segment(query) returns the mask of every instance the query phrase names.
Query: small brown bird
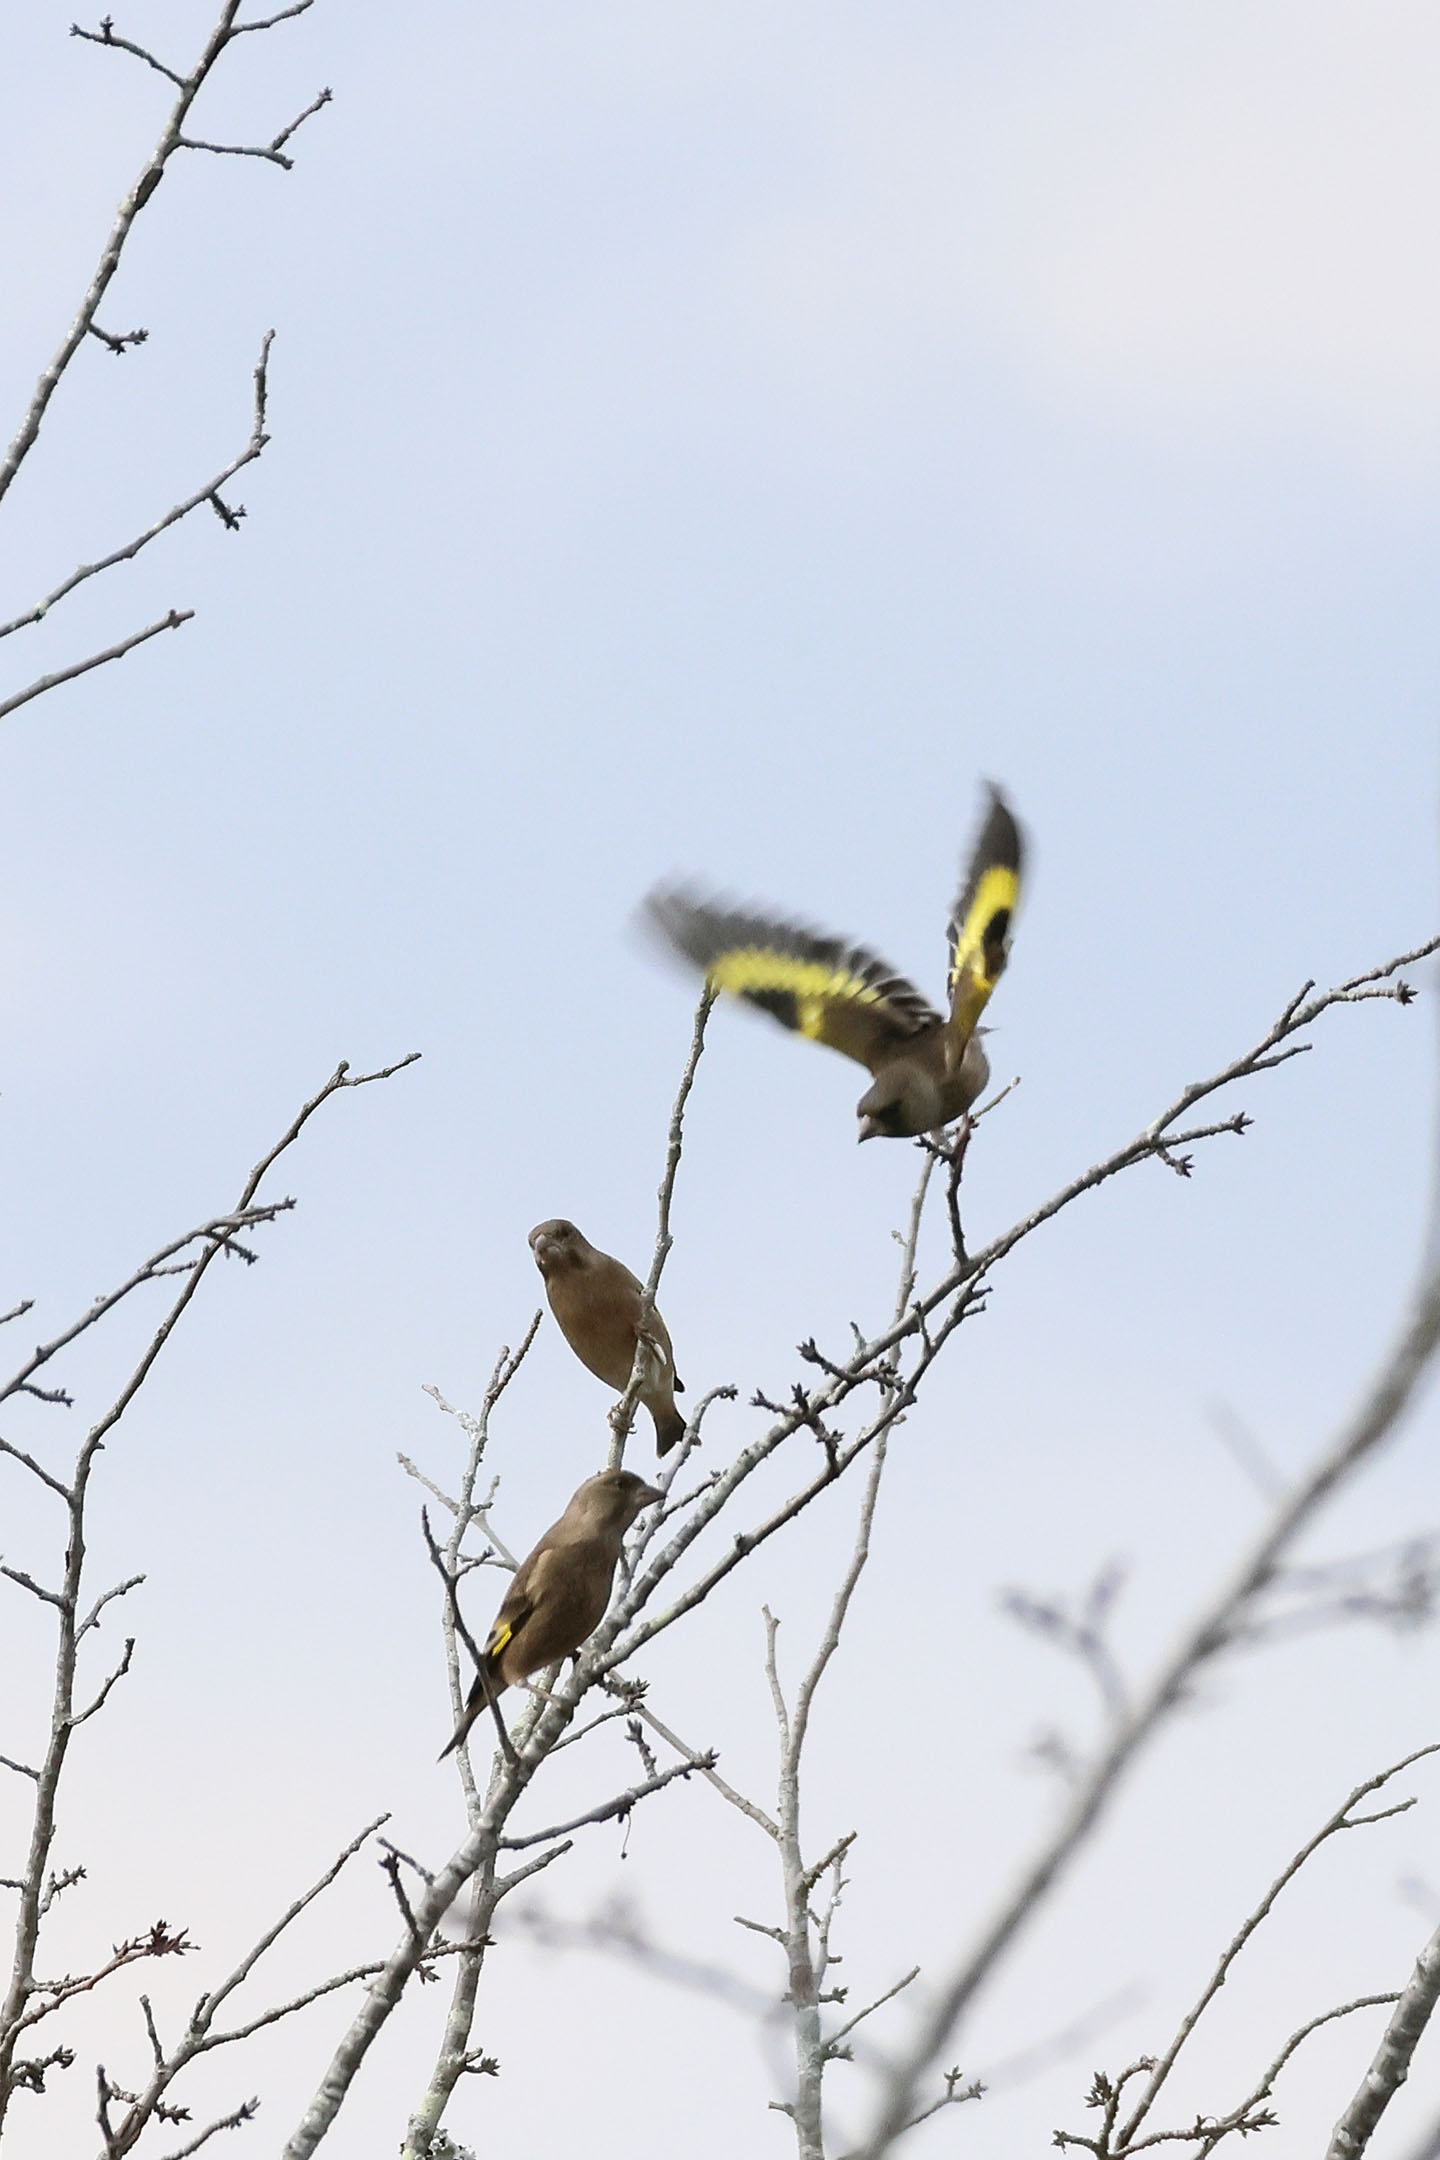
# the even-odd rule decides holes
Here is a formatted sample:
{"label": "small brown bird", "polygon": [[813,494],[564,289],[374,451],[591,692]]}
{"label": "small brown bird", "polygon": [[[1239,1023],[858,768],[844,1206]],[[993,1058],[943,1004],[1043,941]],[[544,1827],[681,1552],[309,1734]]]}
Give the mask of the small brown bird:
{"label": "small brown bird", "polygon": [[[635,1359],[643,1286],[624,1264],[593,1247],[572,1222],[558,1217],[539,1224],[530,1232],[528,1241],[545,1284],[548,1303],[570,1347],[588,1369],[618,1393],[625,1392]],[[674,1404],[674,1394],[685,1390],[676,1374],[669,1332],[658,1311],[652,1313],[645,1332],[655,1345],[638,1397],[654,1420],[658,1453],[662,1458],[683,1436],[686,1421]]]}
{"label": "small brown bird", "polygon": [[676,951],[702,970],[711,984],[756,1005],[791,1030],[834,1048],[868,1068],[874,1080],[857,1105],[861,1141],[875,1136],[914,1137],[962,1117],[989,1081],[989,1064],[977,1033],[977,1021],[1008,959],[1010,927],[1019,892],[1023,848],[1020,830],[999,789],[991,786],[989,803],[949,925],[948,1017],[937,1012],[915,986],[868,949],[771,916],[737,911],[677,889],[657,889],[644,903],[650,917]]}
{"label": "small brown bird", "polygon": [[517,1570],[484,1645],[482,1666],[471,1688],[461,1720],[440,1759],[458,1747],[488,1703],[509,1687],[578,1650],[604,1616],[624,1536],[640,1510],[664,1496],[631,1471],[608,1469],[581,1483],[560,1519],[549,1528]]}

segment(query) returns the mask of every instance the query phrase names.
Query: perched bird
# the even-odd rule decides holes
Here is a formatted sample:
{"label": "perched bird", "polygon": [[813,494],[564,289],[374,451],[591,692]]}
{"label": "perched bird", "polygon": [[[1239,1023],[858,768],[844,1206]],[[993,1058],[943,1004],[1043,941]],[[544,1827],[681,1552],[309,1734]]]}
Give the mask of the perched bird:
{"label": "perched bird", "polygon": [[578,1650],[604,1616],[624,1536],[640,1510],[663,1495],[631,1471],[608,1469],[581,1483],[560,1519],[550,1527],[517,1570],[484,1645],[481,1664],[460,1721],[440,1760],[459,1745],[485,1707],[506,1689]]}
{"label": "perched bird", "polygon": [[948,1018],[938,1013],[916,987],[868,949],[771,916],[730,909],[681,889],[656,889],[644,903],[650,918],[676,951],[704,972],[710,985],[750,1001],[788,1028],[840,1051],[868,1068],[874,1079],[858,1103],[859,1138],[919,1136],[962,1116],[988,1083],[989,1066],[976,1026],[1008,958],[1011,919],[1018,899],[1023,849],[1020,830],[999,789],[994,786],[949,925]]}
{"label": "perched bird", "polygon": [[[623,1263],[593,1247],[572,1222],[558,1217],[539,1224],[530,1232],[528,1241],[545,1284],[548,1303],[570,1347],[588,1369],[618,1393],[623,1393],[631,1377],[640,1325],[642,1285]],[[654,1419],[658,1454],[663,1457],[683,1436],[686,1421],[674,1404],[674,1394],[685,1390],[676,1375],[670,1337],[659,1312],[652,1312],[645,1331],[653,1344],[638,1397]]]}

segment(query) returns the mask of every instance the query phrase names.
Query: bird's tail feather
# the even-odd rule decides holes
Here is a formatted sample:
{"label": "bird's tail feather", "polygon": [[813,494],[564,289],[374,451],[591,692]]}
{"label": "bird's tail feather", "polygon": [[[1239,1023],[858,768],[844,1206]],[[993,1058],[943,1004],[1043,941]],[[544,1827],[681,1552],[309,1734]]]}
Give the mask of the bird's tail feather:
{"label": "bird's tail feather", "polygon": [[658,1456],[663,1457],[683,1438],[686,1428],[686,1421],[682,1413],[672,1404],[651,1409],[655,1425]]}

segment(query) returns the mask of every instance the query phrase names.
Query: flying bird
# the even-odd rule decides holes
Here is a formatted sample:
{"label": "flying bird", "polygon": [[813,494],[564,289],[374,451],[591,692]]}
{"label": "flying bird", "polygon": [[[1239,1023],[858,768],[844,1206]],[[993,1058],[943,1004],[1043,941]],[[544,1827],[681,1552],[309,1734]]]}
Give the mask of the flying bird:
{"label": "flying bird", "polygon": [[1000,790],[991,785],[988,804],[948,926],[948,1016],[937,1011],[914,985],[868,949],[765,913],[739,911],[681,888],[659,888],[644,903],[650,918],[675,950],[704,973],[709,983],[760,1008],[789,1029],[834,1048],[869,1069],[873,1081],[858,1102],[859,1138],[920,1136],[963,1116],[988,1083],[989,1067],[977,1023],[1008,959],[1011,922],[1019,897],[1023,845],[1020,829]]}
{"label": "flying bird", "polygon": [[577,1651],[604,1616],[624,1536],[640,1511],[663,1495],[631,1471],[608,1469],[582,1482],[559,1520],[550,1527],[517,1570],[484,1645],[481,1664],[454,1734],[442,1753],[441,1760],[462,1742],[476,1719],[503,1690]]}
{"label": "flying bird", "polygon": [[[629,1384],[640,1330],[642,1285],[623,1263],[594,1247],[571,1221],[557,1217],[537,1225],[529,1234],[529,1243],[545,1284],[547,1301],[568,1343],[582,1364],[619,1394]],[[645,1328],[649,1354],[638,1397],[654,1421],[658,1455],[662,1457],[683,1437],[686,1421],[674,1403],[675,1393],[685,1391],[676,1374],[670,1336],[660,1313],[652,1312]]]}

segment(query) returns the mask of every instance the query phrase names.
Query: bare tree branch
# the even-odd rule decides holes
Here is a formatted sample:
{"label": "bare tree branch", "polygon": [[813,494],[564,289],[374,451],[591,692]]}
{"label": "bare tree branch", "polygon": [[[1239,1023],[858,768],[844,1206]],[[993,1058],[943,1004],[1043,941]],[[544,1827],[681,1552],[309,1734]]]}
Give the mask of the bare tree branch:
{"label": "bare tree branch", "polygon": [[294,160],[283,154],[283,147],[306,121],[332,100],[333,92],[327,87],[266,146],[252,146],[220,144],[180,135],[174,147],[224,156],[252,157],[275,163],[287,171],[293,169]]}
{"label": "bare tree branch", "polygon": [[230,2114],[213,2122],[193,2138],[166,2156],[164,2160],[190,2160],[190,2156],[197,2152],[217,2133],[242,2126],[253,2120],[259,2108],[259,2098],[250,2098]]}
{"label": "bare tree branch", "polygon": [[889,2080],[887,2094],[863,2152],[863,2160],[882,2160],[913,2113],[918,2081],[946,2045],[964,2009],[1099,1820],[1127,1768],[1182,1699],[1197,1673],[1222,1651],[1272,1577],[1283,1554],[1324,1503],[1389,1434],[1417,1388],[1440,1339],[1440,1269],[1436,1267],[1419,1286],[1407,1324],[1359,1406],[1271,1518],[1271,1522],[1162,1667],[1143,1700],[1115,1734],[1077,1790],[1058,1828],[1009,1894],[970,1952],[956,1965]]}
{"label": "bare tree branch", "polygon": [[715,1767],[716,1757],[713,1752],[700,1753],[692,1750],[667,1726],[660,1721],[646,1701],[635,1701],[632,1712],[680,1754],[691,1768],[699,1772],[719,1794],[773,1839],[779,1836],[778,1827],[765,1811],[744,1797],[719,1775]]}
{"label": "bare tree branch", "polygon": [[1421,1951],[1412,1976],[1398,1998],[1382,2040],[1359,2088],[1336,2124],[1326,2154],[1326,2160],[1354,2160],[1365,2151],[1387,2105],[1407,2077],[1414,2050],[1433,2013],[1440,1990],[1440,1928],[1436,1929]]}
{"label": "bare tree branch", "polygon": [[711,1756],[692,1763],[687,1760],[674,1765],[607,1801],[561,1824],[521,1836],[506,1836],[499,1839],[500,1850],[519,1850],[560,1840],[580,1828],[627,1816],[641,1800],[663,1789],[677,1779],[688,1779],[693,1770],[712,1767],[715,1758]]}
{"label": "bare tree branch", "polygon": [[1341,1805],[1310,1839],[1296,1852],[1226,1948],[1195,2004],[1182,2020],[1175,2037],[1163,2056],[1156,2062],[1119,2136],[1122,2150],[1131,2146],[1141,2125],[1165,2083],[1179,2055],[1226,1980],[1237,1957],[1269,1915],[1278,1897],[1322,1845],[1337,1834],[1409,1809],[1413,1800],[1377,1815],[1355,1816],[1354,1811],[1363,1799],[1382,1788],[1401,1771],[1439,1751],[1440,1743],[1433,1743],[1414,1752],[1354,1788]]}
{"label": "bare tree branch", "polygon": [[[956,1259],[930,1291],[914,1296],[912,1280],[891,1324],[843,1359],[817,1355],[821,1378],[772,1410],[768,1428],[668,1516],[662,1538],[642,1527],[622,1561],[620,1592],[565,1679],[538,1693],[511,1730],[516,1761],[494,1760],[482,1800],[460,1755],[471,1827],[414,1909],[414,1928],[397,1944],[342,2039],[285,2150],[285,2160],[309,2160],[340,2111],[360,2065],[419,1963],[419,1947],[472,1877],[469,1934],[481,1939],[503,1891],[495,1863],[512,1809],[572,1722],[585,1693],[705,1599],[753,1550],[776,1534],[908,1414],[924,1378],[956,1329],[983,1302],[990,1273],[1018,1244],[1085,1192],[1124,1170],[1211,1135],[1240,1129],[1240,1117],[1189,1129],[1182,1122],[1197,1103],[1234,1080],[1267,1069],[1300,1046],[1289,1040],[1334,1005],[1380,996],[1407,1003],[1409,988],[1393,979],[1400,967],[1440,947],[1436,940],[1314,998],[1307,984],[1251,1050],[1208,1080],[1190,1086],[1150,1127],[963,1262]],[[919,2086],[960,2009],[1091,1827],[1127,1763],[1171,1707],[1198,1664],[1218,1654],[1287,1543],[1348,1469],[1374,1446],[1414,1384],[1440,1323],[1439,1285],[1435,1312],[1426,1311],[1398,1367],[1396,1400],[1337,1443],[1337,1461],[1312,1479],[1274,1537],[1249,1557],[1240,1575],[1117,1732],[1054,1839],[959,1975],[944,1988],[937,2011],[894,2079],[880,2133],[885,2148],[931,2102]],[[718,1550],[687,1583],[675,1580],[679,1564],[757,1469],[786,1442],[801,1436],[817,1447],[821,1460],[760,1523],[726,1534]],[[404,2149],[408,2160],[426,2155],[458,2067],[448,2043],[420,2110],[412,2117]],[[838,1431],[833,1416],[859,1388],[878,1388],[881,1397],[853,1432]],[[817,1917],[816,1958],[823,1965],[839,1873],[828,1904]],[[657,1263],[664,1264],[672,1177],[662,1187]],[[671,1122],[671,1146],[679,1144],[683,1100]]]}
{"label": "bare tree branch", "polygon": [[1105,1626],[1125,1580],[1124,1565],[1112,1560],[1098,1573],[1081,1602],[1078,1613],[1072,1613],[1064,1599],[1039,1599],[1019,1589],[1007,1589],[1000,1594],[1001,1607],[1017,1622],[1074,1655],[1089,1674],[1098,1691],[1105,1716],[1111,1723],[1123,1719],[1127,1708],[1127,1692],[1123,1677],[1106,1639]]}
{"label": "bare tree branch", "polygon": [[[117,1682],[128,1673],[135,1645],[134,1638],[126,1638],[120,1662],[104,1681],[98,1693],[84,1710],[70,1713],[69,1724],[72,1731],[87,1722],[103,1708]],[[70,1610],[67,1603],[66,1612],[69,1618]],[[78,1629],[75,1638],[78,1643]]]}
{"label": "bare tree branch", "polygon": [[[101,1450],[144,1384],[216,1256],[233,1250],[236,1229],[272,1219],[292,1202],[255,1204],[261,1181],[323,1103],[340,1090],[391,1076],[413,1060],[413,1056],[379,1072],[352,1076],[344,1063],[301,1109],[285,1132],[252,1169],[236,1209],[166,1247],[49,1344],[40,1346],[0,1393],[35,1392],[30,1376],[143,1283],[165,1274],[174,1255],[198,1243],[199,1255],[183,1268],[183,1284],[124,1385],[82,1442],[65,1496],[69,1524],[61,1589],[48,1594],[31,1585],[56,1610],[57,1647],[49,1739],[36,1776],[29,1849],[19,1895],[12,1974],[0,2011],[0,2125],[21,2077],[16,2054],[18,2038],[32,2020],[36,1994],[35,1961],[46,1906],[45,1878],[55,1837],[57,1796],[74,1732],[102,1708],[116,1682],[128,1668],[133,1642],[127,1644],[120,1662],[85,1709],[75,1707],[80,1640],[103,1606],[104,1597],[82,1617],[81,1598],[86,1552],[86,1513],[90,1480]],[[109,2123],[109,2105],[121,2095],[100,2075],[100,2121],[111,2152],[129,2150]],[[268,1947],[272,1931],[248,1962]]]}
{"label": "bare tree branch", "polygon": [[[0,1388],[0,1402],[15,1394],[39,1394],[31,1384],[33,1375],[142,1286],[177,1272],[190,1273],[200,1262],[187,1262],[182,1270],[169,1264],[192,1246],[201,1245],[206,1265],[218,1250],[240,1250],[234,1243],[237,1232],[268,1224],[295,1206],[292,1198],[276,1202],[239,1208],[229,1215],[214,1218],[159,1249],[114,1290],[98,1298],[62,1333],[38,1348]],[[0,1442],[0,1451],[22,1462],[70,1503],[74,1500],[73,1487],[65,1486],[8,1443]],[[46,1398],[68,1403],[69,1397],[58,1395]]]}
{"label": "bare tree branch", "polygon": [[76,1632],[77,1644],[89,1632],[100,1625],[99,1617],[106,1605],[126,1595],[132,1590],[143,1585],[146,1579],[145,1575],[135,1575],[108,1589],[99,1596],[84,1619],[79,1622]]}
{"label": "bare tree branch", "polygon": [[[108,22],[95,34],[74,26],[71,34],[130,52],[170,80],[179,91],[155,147],[122,202],[79,310],[48,367],[43,371],[20,426],[0,467],[0,501],[36,441],[56,388],[85,339],[114,278],[135,220],[158,188],[197,97],[227,46],[238,33],[236,22],[241,0],[227,0],[190,74],[182,76],[143,49],[116,38]],[[278,23],[301,10],[293,7],[270,19]]]}
{"label": "bare tree branch", "polygon": [[138,59],[181,89],[185,87],[186,79],[146,49],[122,37],[115,35],[111,19],[107,16],[102,22],[98,31],[88,31],[76,24],[71,25],[70,36],[125,52]]}
{"label": "bare tree branch", "polygon": [[[658,1192],[657,1230],[651,1265],[642,1293],[636,1351],[630,1378],[624,1391],[610,1413],[612,1440],[608,1461],[611,1468],[620,1467],[642,1386],[656,1350],[645,1332],[654,1311],[660,1278],[674,1242],[669,1225],[677,1172],[683,1151],[684,1116],[704,1046],[707,1022],[718,993],[706,986],[695,1010],[690,1049],[670,1115],[665,1163]],[[683,1461],[686,1451],[682,1444],[677,1456]]]}
{"label": "bare tree branch", "polygon": [[166,2095],[182,2071],[198,2056],[241,2041],[376,1970],[373,1964],[331,1976],[233,2029],[216,2031],[213,2025],[217,2011],[251,1975],[258,1963],[303,1912],[331,1886],[347,1863],[388,1818],[382,1814],[354,1836],[320,1877],[286,1909],[245,1954],[227,1978],[198,2000],[181,2037],[172,2050],[158,2053],[158,2036],[149,2020],[155,2064],[145,2088],[128,2098],[127,2112],[108,2133],[107,2158],[128,2154],[151,2121],[166,2116]]}
{"label": "bare tree branch", "polygon": [[15,1460],[32,1473],[46,1487],[67,1503],[71,1498],[70,1488],[46,1469],[25,1451],[0,1438],[0,1454]]}
{"label": "bare tree branch", "polygon": [[[133,560],[149,543],[203,505],[215,501],[221,488],[262,454],[270,439],[265,429],[269,356],[275,332],[266,332],[254,374],[254,414],[251,434],[247,447],[203,487],[171,509],[132,541],[89,564],[82,564],[29,611],[0,626],[0,640],[45,618],[55,606],[85,581],[127,561]],[[133,341],[144,333],[133,333],[128,340],[103,340],[113,346]],[[91,325],[92,334],[105,337]],[[47,679],[43,687],[51,687],[51,679]]]}
{"label": "bare tree branch", "polygon": [[247,33],[267,31],[280,23],[294,18],[306,12],[314,4],[314,0],[294,0],[294,4],[288,6],[269,17],[248,22],[237,23],[232,34],[236,37]]}
{"label": "bare tree branch", "polygon": [[118,660],[164,631],[178,629],[194,617],[194,610],[170,610],[163,618],[109,647],[82,660],[38,678],[23,690],[0,702],[0,720],[48,691],[110,662]]}

